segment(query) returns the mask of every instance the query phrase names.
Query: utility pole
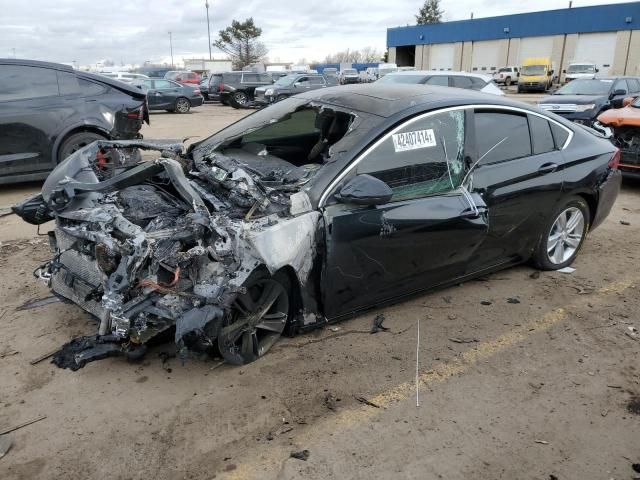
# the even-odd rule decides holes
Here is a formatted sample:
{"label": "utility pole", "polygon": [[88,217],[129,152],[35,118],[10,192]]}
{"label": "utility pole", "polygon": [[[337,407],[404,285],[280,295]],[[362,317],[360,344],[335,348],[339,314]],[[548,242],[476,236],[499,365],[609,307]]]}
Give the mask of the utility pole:
{"label": "utility pole", "polygon": [[172,40],[172,32],[170,31],[168,32],[170,43],[171,62],[171,68],[174,69],[173,51]]}
{"label": "utility pole", "polygon": [[209,56],[209,60],[212,60],[212,52],[211,48],[212,46],[210,32],[209,10],[209,5],[208,0],[205,0],[205,4],[207,17],[208,39]]}

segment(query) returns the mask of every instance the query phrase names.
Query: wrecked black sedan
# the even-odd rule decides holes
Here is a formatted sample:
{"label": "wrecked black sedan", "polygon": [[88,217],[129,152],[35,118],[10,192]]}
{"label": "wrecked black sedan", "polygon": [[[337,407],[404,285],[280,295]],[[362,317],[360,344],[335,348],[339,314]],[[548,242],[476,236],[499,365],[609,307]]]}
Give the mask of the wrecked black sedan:
{"label": "wrecked black sedan", "polygon": [[[283,333],[304,330],[427,289],[455,283],[530,260],[540,269],[559,269],[573,262],[588,232],[606,218],[620,189],[617,149],[591,131],[524,104],[465,90],[435,87],[375,84],[323,89],[296,96],[252,114],[183,152],[180,145],[160,146],[138,142],[97,142],[73,154],[48,177],[40,196],[13,208],[28,221],[39,224],[55,217],[55,230],[50,233],[53,257],[36,272],[58,295],[70,300],[100,319],[97,336],[79,338],[67,346],[66,360],[78,367],[90,360],[116,354],[140,356],[150,338],[175,328],[175,340],[182,355],[218,354],[231,364],[246,364],[264,355]],[[125,155],[130,147],[159,150],[155,160],[140,162]]]}

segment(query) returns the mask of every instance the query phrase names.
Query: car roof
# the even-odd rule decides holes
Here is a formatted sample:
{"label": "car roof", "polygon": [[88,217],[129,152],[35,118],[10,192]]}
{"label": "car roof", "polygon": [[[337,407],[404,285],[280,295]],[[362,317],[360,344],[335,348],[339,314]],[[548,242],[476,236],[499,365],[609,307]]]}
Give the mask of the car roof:
{"label": "car roof", "polygon": [[51,62],[40,61],[34,60],[18,59],[0,58],[0,63],[5,64],[37,67],[50,68],[60,70],[68,71],[72,72],[75,71],[72,67],[68,65]]}
{"label": "car roof", "polygon": [[445,105],[466,104],[481,104],[504,105],[536,111],[535,107],[499,96],[478,92],[474,90],[416,84],[379,84],[374,82],[369,84],[348,85],[312,90],[295,96],[295,98],[302,98],[320,102],[384,117],[388,117],[412,107],[432,104],[434,109]]}
{"label": "car roof", "polygon": [[429,75],[433,76],[440,75],[454,75],[472,77],[480,78],[488,82],[492,80],[491,76],[484,74],[465,72],[461,71],[419,70],[406,70],[404,71],[399,71],[388,74],[394,76],[406,75],[410,76],[421,75],[427,76]]}

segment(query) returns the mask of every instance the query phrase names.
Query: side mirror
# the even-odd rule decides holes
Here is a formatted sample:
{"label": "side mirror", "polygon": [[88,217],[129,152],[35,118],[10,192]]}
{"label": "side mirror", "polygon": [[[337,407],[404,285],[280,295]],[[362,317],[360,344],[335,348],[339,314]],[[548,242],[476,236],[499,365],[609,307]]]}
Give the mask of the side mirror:
{"label": "side mirror", "polygon": [[597,73],[600,71],[597,67],[595,70],[596,74]]}
{"label": "side mirror", "polygon": [[620,96],[627,95],[627,94],[626,90],[622,89],[615,89],[610,95],[610,99],[612,99],[617,96]]}
{"label": "side mirror", "polygon": [[368,206],[385,204],[391,200],[393,193],[392,189],[384,182],[370,175],[362,174],[354,177],[346,183],[336,195],[337,200],[342,203]]}
{"label": "side mirror", "polygon": [[567,73],[566,70],[563,70],[562,73],[565,74]]}

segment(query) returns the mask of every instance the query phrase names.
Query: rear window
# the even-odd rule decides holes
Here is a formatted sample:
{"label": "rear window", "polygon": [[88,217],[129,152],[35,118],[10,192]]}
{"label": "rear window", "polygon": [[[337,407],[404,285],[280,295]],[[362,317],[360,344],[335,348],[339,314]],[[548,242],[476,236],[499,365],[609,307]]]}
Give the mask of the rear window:
{"label": "rear window", "polygon": [[242,82],[245,83],[254,83],[259,81],[259,75],[256,73],[244,73],[242,78]]}
{"label": "rear window", "polygon": [[78,80],[80,91],[82,96],[92,96],[99,95],[105,92],[106,88],[104,85],[94,82],[79,78]]}
{"label": "rear window", "polygon": [[71,73],[63,72],[57,72],[57,76],[60,95],[66,96],[67,95],[75,95],[79,94],[79,87],[78,80],[75,74]]}
{"label": "rear window", "polygon": [[57,96],[59,95],[57,75],[55,70],[45,68],[13,65],[2,65],[0,68],[0,101],[8,101]]}
{"label": "rear window", "polygon": [[549,122],[542,118],[535,115],[529,115],[529,122],[532,136],[533,152],[535,154],[542,154],[555,150],[555,145]]}
{"label": "rear window", "polygon": [[452,86],[457,88],[470,89],[471,89],[473,84],[472,80],[468,77],[458,76],[453,76],[451,77],[452,81]]}
{"label": "rear window", "polygon": [[568,138],[569,134],[567,130],[552,122],[550,124],[555,143],[559,149],[562,149]]}
{"label": "rear window", "polygon": [[241,74],[237,73],[227,73],[223,75],[224,82],[227,83],[236,83],[240,81],[240,78]]}

